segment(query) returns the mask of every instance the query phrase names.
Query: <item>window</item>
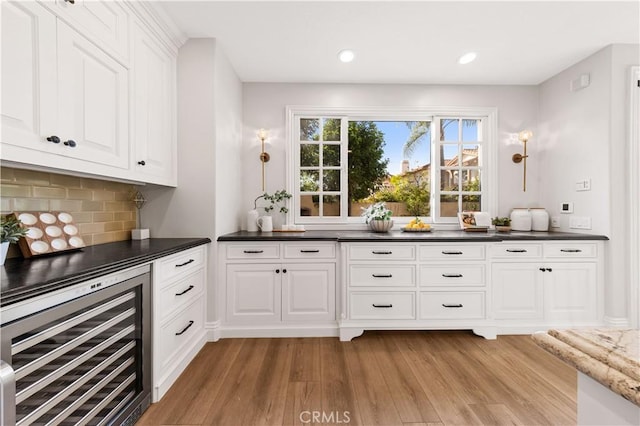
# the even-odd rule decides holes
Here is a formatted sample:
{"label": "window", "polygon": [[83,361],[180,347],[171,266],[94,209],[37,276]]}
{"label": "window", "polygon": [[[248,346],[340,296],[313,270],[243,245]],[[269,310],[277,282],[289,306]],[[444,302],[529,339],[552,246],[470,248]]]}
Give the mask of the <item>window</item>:
{"label": "window", "polygon": [[290,147],[289,178],[293,196],[292,221],[305,224],[339,224],[346,227],[362,224],[361,208],[382,200],[391,208],[398,223],[408,222],[412,217],[419,216],[431,223],[457,223],[457,213],[462,210],[495,211],[495,199],[492,195],[496,174],[491,159],[495,152],[492,141],[496,132],[496,114],[494,109],[451,109],[440,111],[436,109],[373,110],[317,108],[288,108],[288,118]]}

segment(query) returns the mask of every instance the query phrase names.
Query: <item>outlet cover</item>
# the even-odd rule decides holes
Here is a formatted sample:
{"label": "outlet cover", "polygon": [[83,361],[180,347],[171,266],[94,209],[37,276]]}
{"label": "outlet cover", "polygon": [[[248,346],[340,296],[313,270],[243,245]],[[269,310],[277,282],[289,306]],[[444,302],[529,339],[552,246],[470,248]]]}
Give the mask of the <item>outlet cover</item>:
{"label": "outlet cover", "polygon": [[552,216],[551,219],[551,226],[554,228],[560,228],[561,226],[560,221],[561,223],[560,217],[558,216]]}

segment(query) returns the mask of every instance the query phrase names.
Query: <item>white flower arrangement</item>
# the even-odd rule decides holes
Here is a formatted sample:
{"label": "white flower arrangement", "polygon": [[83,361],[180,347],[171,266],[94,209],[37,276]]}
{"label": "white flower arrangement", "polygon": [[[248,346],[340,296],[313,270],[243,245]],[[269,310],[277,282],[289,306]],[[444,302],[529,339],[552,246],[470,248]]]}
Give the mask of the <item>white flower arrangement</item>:
{"label": "white flower arrangement", "polygon": [[384,202],[378,202],[366,208],[360,208],[363,210],[361,216],[365,217],[366,224],[368,224],[373,220],[391,220],[392,211],[386,207]]}

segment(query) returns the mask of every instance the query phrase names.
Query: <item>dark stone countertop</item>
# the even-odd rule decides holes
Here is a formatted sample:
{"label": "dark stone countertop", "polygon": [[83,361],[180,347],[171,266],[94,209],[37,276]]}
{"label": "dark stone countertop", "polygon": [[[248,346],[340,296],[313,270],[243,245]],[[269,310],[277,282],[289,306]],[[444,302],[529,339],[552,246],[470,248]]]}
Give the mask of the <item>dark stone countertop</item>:
{"label": "dark stone countertop", "polygon": [[0,306],[4,306],[75,284],[89,279],[135,266],[194,247],[212,242],[209,238],[152,238],[144,240],[132,240],[89,246],[80,250],[39,257],[7,259],[1,270]]}
{"label": "dark stone countertop", "polygon": [[316,230],[311,230],[304,232],[265,232],[267,233],[242,231],[223,235],[218,238],[218,242],[267,241],[327,241],[350,242],[374,242],[378,241],[393,242],[475,242],[526,241],[573,240],[608,240],[607,236],[578,233],[550,232],[526,232],[514,231],[507,233],[502,233],[493,231],[483,232],[467,232],[460,230],[433,230],[429,232],[405,232],[397,230],[386,233],[379,233],[364,231]]}

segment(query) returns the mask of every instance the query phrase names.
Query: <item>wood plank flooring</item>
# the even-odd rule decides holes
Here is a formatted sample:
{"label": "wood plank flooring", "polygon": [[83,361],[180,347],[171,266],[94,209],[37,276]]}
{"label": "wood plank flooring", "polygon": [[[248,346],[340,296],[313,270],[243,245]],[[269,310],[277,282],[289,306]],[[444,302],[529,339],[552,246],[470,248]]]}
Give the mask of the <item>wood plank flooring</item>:
{"label": "wood plank flooring", "polygon": [[576,371],[535,345],[529,336],[499,336],[497,340],[486,340],[469,332],[413,331],[399,332],[368,332],[350,342],[341,342],[336,338],[229,339],[207,344],[160,402],[151,406],[137,424],[142,425],[296,425],[322,424],[379,425],[568,425],[576,423]]}

